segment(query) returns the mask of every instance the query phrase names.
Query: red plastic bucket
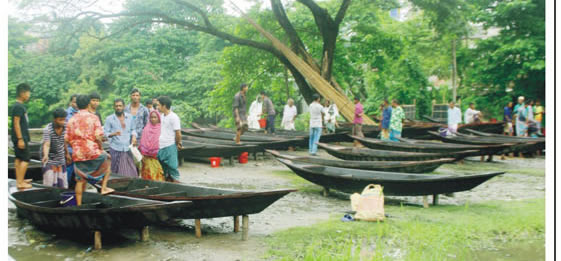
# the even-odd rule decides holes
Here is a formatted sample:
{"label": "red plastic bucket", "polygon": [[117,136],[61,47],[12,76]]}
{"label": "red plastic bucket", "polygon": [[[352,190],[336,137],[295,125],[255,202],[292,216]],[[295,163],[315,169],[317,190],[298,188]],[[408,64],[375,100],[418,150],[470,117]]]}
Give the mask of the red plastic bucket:
{"label": "red plastic bucket", "polygon": [[243,153],[239,155],[239,163],[240,163],[244,164],[248,162],[248,152],[243,152]]}
{"label": "red plastic bucket", "polygon": [[221,158],[219,157],[210,157],[209,159],[211,163],[211,167],[214,168],[218,168],[220,166]]}
{"label": "red plastic bucket", "polygon": [[265,128],[266,126],[266,120],[267,119],[263,118],[259,120],[258,120],[260,127],[261,128]]}

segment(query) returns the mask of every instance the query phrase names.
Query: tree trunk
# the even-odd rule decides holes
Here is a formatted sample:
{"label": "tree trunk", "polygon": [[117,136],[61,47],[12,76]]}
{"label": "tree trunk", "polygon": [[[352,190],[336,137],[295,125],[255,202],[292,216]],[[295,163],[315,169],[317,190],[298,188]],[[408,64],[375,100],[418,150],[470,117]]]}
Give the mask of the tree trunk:
{"label": "tree trunk", "polygon": [[454,38],[451,40],[452,58],[452,97],[453,95],[452,99],[454,102],[455,103],[456,102],[457,92],[457,82],[456,84],[457,78],[457,73],[456,54],[456,39]]}

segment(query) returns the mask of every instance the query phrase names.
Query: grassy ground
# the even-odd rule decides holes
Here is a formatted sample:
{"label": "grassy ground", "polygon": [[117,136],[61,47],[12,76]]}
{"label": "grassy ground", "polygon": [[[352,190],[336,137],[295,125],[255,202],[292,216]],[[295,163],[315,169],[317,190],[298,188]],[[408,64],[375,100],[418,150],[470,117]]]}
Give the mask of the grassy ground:
{"label": "grassy ground", "polygon": [[536,242],[537,252],[543,251],[544,240],[545,204],[543,199],[503,202],[487,202],[483,204],[456,206],[435,206],[425,209],[414,206],[386,205],[385,212],[391,216],[383,222],[340,222],[341,215],[333,216],[329,221],[311,226],[294,228],[276,233],[267,240],[269,247],[266,258],[285,260],[475,260],[479,252],[489,249],[500,249],[512,243]]}
{"label": "grassy ground", "polygon": [[[385,210],[389,217],[383,222],[340,222],[343,213],[334,214],[328,221],[307,227],[298,227],[275,233],[266,241],[269,247],[265,258],[275,260],[502,260],[544,260],[545,201],[542,197],[533,199],[509,201],[484,201],[476,204],[432,206],[426,210],[417,205],[403,205],[387,200]],[[508,174],[502,178],[502,182],[520,182],[516,177],[540,178],[544,175],[543,167],[535,167],[512,159],[513,161],[486,163],[467,161],[463,164],[445,164],[433,174],[474,173],[504,171]],[[319,194],[322,188],[295,175],[290,171],[275,171],[274,174],[290,179],[293,185],[302,193]]]}

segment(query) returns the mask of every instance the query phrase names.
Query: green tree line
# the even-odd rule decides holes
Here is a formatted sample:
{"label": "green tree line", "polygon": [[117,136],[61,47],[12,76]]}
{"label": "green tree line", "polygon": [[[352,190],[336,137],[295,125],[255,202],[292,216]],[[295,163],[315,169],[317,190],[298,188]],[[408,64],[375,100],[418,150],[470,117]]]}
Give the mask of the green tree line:
{"label": "green tree line", "polygon": [[[264,89],[269,95],[280,112],[287,99],[304,100],[294,77],[284,64],[271,53],[243,45],[239,45],[207,33],[168,24],[141,22],[130,28],[131,17],[118,17],[114,23],[89,22],[87,29],[78,30],[79,23],[62,23],[47,35],[33,36],[28,32],[37,30],[37,24],[10,16],[9,20],[8,89],[10,106],[15,100],[15,86],[23,81],[32,85],[32,96],[28,105],[30,126],[39,127],[49,122],[51,111],[57,107],[67,107],[70,94],[97,91],[102,97],[100,111],[103,117],[112,113],[112,100],[118,97],[127,99],[132,88],[140,89],[144,99],[166,94],[173,99],[173,109],[185,124],[194,121],[218,123],[223,126],[231,126],[231,108],[232,98],[241,83],[250,83],[248,104]],[[412,1],[412,10],[405,22],[390,18],[390,10],[400,6],[394,1],[375,1],[359,0],[351,2],[340,26],[333,55],[332,74],[346,95],[361,97],[367,113],[376,114],[383,98],[400,100],[402,104],[417,103],[417,117],[431,113],[431,104],[434,99],[439,103],[452,99],[452,93],[446,84],[437,88],[427,79],[433,75],[445,80],[452,78],[450,39],[457,39],[458,95],[462,97],[464,110],[468,102],[475,102],[488,118],[501,118],[502,107],[515,96],[523,95],[533,99],[543,99],[545,92],[545,5],[543,0],[524,1],[518,0],[500,2],[483,0],[471,1],[442,1],[424,0]],[[314,57],[321,57],[325,44],[313,16],[305,5],[294,1],[283,8],[308,52]],[[262,40],[256,31],[242,19],[218,8],[212,10],[211,17],[215,23],[235,37]],[[291,42],[290,35],[283,34],[272,10],[256,5],[246,13],[284,42]],[[161,1],[128,1],[125,10],[143,10],[162,7]],[[499,28],[498,35],[482,39],[469,38],[475,25],[485,28]],[[342,3],[337,0],[329,0],[316,3],[333,15]],[[215,6],[221,6],[223,1],[216,1]]]}

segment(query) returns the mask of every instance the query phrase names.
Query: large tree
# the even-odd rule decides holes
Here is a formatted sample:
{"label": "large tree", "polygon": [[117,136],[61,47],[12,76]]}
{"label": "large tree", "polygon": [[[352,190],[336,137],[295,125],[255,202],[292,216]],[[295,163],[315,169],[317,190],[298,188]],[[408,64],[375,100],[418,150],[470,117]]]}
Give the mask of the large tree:
{"label": "large tree", "polygon": [[[236,17],[226,14],[224,8],[224,2],[219,0],[212,1],[206,0],[130,0],[126,2],[124,10],[118,13],[113,13],[91,10],[92,3],[96,1],[85,1],[78,4],[70,0],[51,1],[36,0],[34,1],[22,1],[22,8],[51,7],[54,15],[48,20],[58,28],[74,23],[76,31],[87,29],[92,22],[117,18],[114,22],[119,23],[121,27],[112,33],[120,33],[125,30],[139,26],[163,24],[167,24],[212,35],[228,41],[233,44],[251,47],[271,54],[279,60],[291,73],[303,96],[307,101],[311,103],[311,96],[314,92],[302,74],[289,62],[285,56],[257,34],[248,38],[239,37],[235,32],[237,23],[242,22]],[[288,17],[286,9],[280,0],[270,0],[271,9],[277,22],[281,29],[275,33],[284,36],[279,38],[288,39],[290,48],[325,79],[331,83],[333,87],[341,91],[341,89],[333,77],[333,62],[339,30],[352,0],[342,0],[336,9],[330,6],[323,6],[311,0],[297,0],[296,4],[305,6],[313,17],[322,43],[322,49],[316,57],[312,56],[313,51],[308,49],[306,44],[302,40],[295,27]],[[259,12],[259,7],[254,7],[250,12]],[[367,4],[376,4],[373,0]]]}

